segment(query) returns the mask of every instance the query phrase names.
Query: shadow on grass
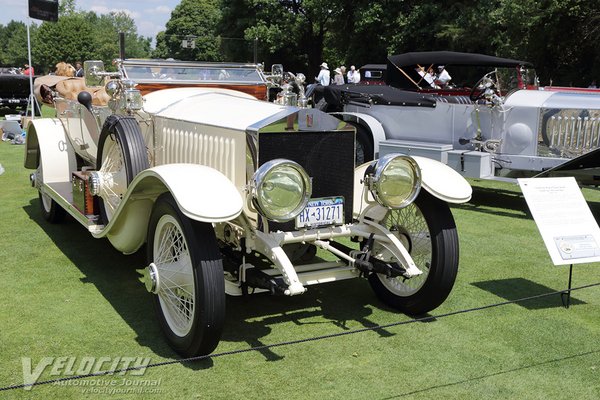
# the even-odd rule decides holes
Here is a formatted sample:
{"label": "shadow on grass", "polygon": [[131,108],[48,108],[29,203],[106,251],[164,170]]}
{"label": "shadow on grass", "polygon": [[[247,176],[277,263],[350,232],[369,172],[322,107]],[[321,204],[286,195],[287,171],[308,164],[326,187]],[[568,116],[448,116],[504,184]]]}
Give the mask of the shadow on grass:
{"label": "shadow on grass", "polygon": [[425,393],[431,391],[450,387],[494,377],[527,370],[532,368],[541,367],[546,365],[557,364],[566,361],[598,354],[600,350],[590,350],[592,351],[583,352],[563,357],[532,363],[531,364],[519,367],[481,375],[466,379],[444,384],[440,384],[415,390],[408,392],[384,398],[383,400],[388,400]]}
{"label": "shadow on grass", "polygon": [[[137,335],[139,345],[147,347],[160,356],[166,358],[180,358],[165,342],[155,316],[151,297],[145,289],[136,270],[146,266],[144,248],[133,255],[125,256],[113,248],[108,240],[96,240],[76,221],[69,216],[60,224],[51,224],[44,220],[41,214],[37,197],[23,208],[32,220],[40,226],[54,243],[84,275],[82,282],[92,284]],[[364,327],[372,328],[379,325],[368,318],[373,312],[370,306],[396,313],[380,303],[364,278],[310,287],[306,295],[290,297],[277,297],[261,294],[244,297],[227,297],[227,316],[221,341],[246,344],[252,348],[275,343],[275,340],[265,340],[276,325],[289,324],[304,326],[317,324],[332,325],[338,329],[325,333],[333,333],[355,329],[356,322]],[[267,347],[259,351],[267,361],[282,360],[282,356]],[[210,368],[213,360],[207,359],[201,362],[185,363],[186,368],[198,369]],[[380,337],[388,337],[394,334],[384,329],[373,329]],[[295,339],[304,338],[303,331],[299,329],[290,335]]]}
{"label": "shadow on grass", "polygon": [[461,204],[453,204],[452,207],[465,210],[523,219],[532,219],[527,205],[523,196],[516,185],[515,191],[497,188],[490,188],[474,186],[471,201]]}
{"label": "shadow on grass", "polygon": [[[472,285],[510,301],[537,295],[548,293],[555,292],[556,290],[529,280],[521,278],[512,278],[508,279],[475,282]],[[561,300],[560,293],[555,296],[546,296],[516,303],[529,310],[544,309],[559,307],[563,306]],[[570,304],[573,305],[584,304],[586,303],[575,298],[571,297]]]}
{"label": "shadow on grass", "polygon": [[138,343],[142,346],[148,347],[159,356],[167,358],[178,358],[165,342],[155,317],[151,298],[139,280],[139,274],[135,271],[145,266],[145,255],[143,250],[129,256],[125,256],[112,247],[108,240],[96,240],[77,222],[68,215],[61,224],[50,224],[42,217],[37,197],[23,208],[32,220],[40,226],[63,254],[68,257],[84,276],[81,282],[94,285],[102,296],[107,300],[123,319],[136,333]]}
{"label": "shadow on grass", "polygon": [[[368,318],[373,312],[371,308],[367,307],[371,302],[380,307],[366,280],[356,279],[310,287],[307,293],[301,296],[289,297],[275,297],[264,294],[260,294],[250,297],[227,297],[227,319],[222,341],[245,343],[251,347],[261,347],[275,342],[262,340],[272,332],[272,327],[282,324],[293,324],[299,327],[313,325],[332,325],[338,328],[334,331],[318,332],[315,336],[322,334],[334,334],[340,331],[347,331],[358,328],[350,325],[357,323],[366,328],[374,328],[379,325]],[[284,358],[271,348],[265,348],[258,350],[267,361],[276,361]],[[291,328],[291,340],[301,339],[307,336],[302,334],[303,330]],[[372,330],[381,337],[389,337],[395,335],[382,327]]]}
{"label": "shadow on grass", "polygon": [[[492,188],[477,186],[473,186],[473,191],[471,200],[466,203],[452,205],[453,208],[515,218],[524,219],[533,219],[519,186],[515,184],[513,190],[498,188]],[[600,202],[596,201],[586,201],[596,221],[600,221]]]}

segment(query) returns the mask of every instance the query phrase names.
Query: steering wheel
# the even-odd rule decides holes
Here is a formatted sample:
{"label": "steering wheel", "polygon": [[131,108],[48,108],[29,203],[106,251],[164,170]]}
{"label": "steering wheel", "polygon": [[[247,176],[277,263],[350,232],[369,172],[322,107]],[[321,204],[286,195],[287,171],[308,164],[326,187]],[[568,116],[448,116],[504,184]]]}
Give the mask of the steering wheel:
{"label": "steering wheel", "polygon": [[471,90],[469,97],[470,101],[476,102],[481,99],[487,96],[490,90],[497,96],[499,96],[495,80],[491,76],[496,72],[493,71],[486,74],[478,80]]}

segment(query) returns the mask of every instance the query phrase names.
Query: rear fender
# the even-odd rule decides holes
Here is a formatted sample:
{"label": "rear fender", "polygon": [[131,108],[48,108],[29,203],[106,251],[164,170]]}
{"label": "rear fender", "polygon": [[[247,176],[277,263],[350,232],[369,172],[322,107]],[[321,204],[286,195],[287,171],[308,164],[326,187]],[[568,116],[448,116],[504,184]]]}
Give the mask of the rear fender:
{"label": "rear fender", "polygon": [[97,237],[107,237],[114,247],[126,254],[135,252],[146,240],[148,224],[153,205],[159,195],[169,191],[173,196],[183,214],[191,219],[204,222],[213,223],[228,221],[237,217],[242,211],[243,202],[240,192],[228,178],[213,168],[196,164],[168,164],[147,169],[143,171],[133,180],[118,209],[108,225],[101,231],[93,235]]}
{"label": "rear fender", "polygon": [[32,169],[36,169],[41,164],[43,168],[43,179],[45,183],[64,182],[69,182],[71,171],[76,170],[76,162],[75,153],[67,137],[63,126],[59,119],[53,118],[33,119],[29,124],[26,139],[26,148],[24,164],[25,168]]}

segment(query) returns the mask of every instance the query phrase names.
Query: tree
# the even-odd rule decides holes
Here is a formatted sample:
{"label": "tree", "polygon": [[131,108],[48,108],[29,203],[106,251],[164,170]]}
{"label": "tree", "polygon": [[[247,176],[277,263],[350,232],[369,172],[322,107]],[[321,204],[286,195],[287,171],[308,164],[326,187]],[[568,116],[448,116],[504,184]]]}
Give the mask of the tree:
{"label": "tree", "polygon": [[32,57],[38,64],[46,67],[49,71],[53,71],[53,66],[57,63],[62,61],[72,63],[78,60],[95,59],[96,49],[94,41],[94,30],[92,26],[86,22],[86,18],[81,14],[75,13],[70,15],[60,16],[57,22],[43,22],[40,26],[37,33],[32,41]]}
{"label": "tree", "polygon": [[[184,60],[218,61],[221,59],[220,42],[216,29],[221,17],[220,0],[182,0],[180,4],[174,9],[169,20],[166,25],[166,31],[160,33],[157,37],[157,45],[153,55],[159,58],[173,58]],[[182,48],[182,41],[189,37],[195,37],[195,48]]]}
{"label": "tree", "polygon": [[93,59],[99,59],[104,61],[105,65],[110,66],[113,59],[119,57],[119,32],[125,32],[126,48],[126,56],[131,57],[147,57],[150,52],[151,39],[138,36],[134,20],[125,13],[121,12],[98,15],[94,12],[75,11],[75,0],[65,0],[61,4],[58,22],[43,22],[37,30],[32,45],[33,58],[37,64],[45,67],[48,71],[52,71],[55,64],[61,61],[65,61],[73,64],[78,61]]}
{"label": "tree", "polygon": [[[12,66],[22,67],[28,61],[27,42],[27,27],[24,22],[16,21],[10,21],[5,28],[0,29],[0,64]],[[30,32],[34,34],[36,27],[33,23]]]}

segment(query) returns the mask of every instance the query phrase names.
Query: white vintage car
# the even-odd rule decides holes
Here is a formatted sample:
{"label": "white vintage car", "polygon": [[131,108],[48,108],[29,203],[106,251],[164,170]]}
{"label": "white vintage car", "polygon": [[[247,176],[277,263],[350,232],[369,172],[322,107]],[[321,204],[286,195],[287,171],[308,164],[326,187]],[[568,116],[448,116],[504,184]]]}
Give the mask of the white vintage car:
{"label": "white vintage car", "polygon": [[[380,300],[403,312],[419,315],[440,306],[452,289],[458,269],[458,235],[448,204],[469,201],[472,188],[460,175],[443,164],[424,158],[393,154],[355,168],[355,127],[318,110],[270,103],[226,86],[244,86],[243,77],[260,75],[260,71],[246,66],[186,63],[186,79],[163,77],[151,62],[119,62],[118,73],[104,72],[102,62],[85,62],[86,82],[69,80],[71,92],[60,93],[59,87],[51,94],[58,117],[33,120],[28,129],[25,166],[36,171],[31,176],[33,186],[39,191],[41,210],[47,220],[56,224],[68,213],[96,238],[107,238],[116,249],[128,255],[146,245],[147,257],[144,280],[147,290],[154,295],[158,319],[170,346],[184,357],[212,352],[219,342],[225,318],[225,295],[239,296],[262,292],[290,296],[302,294],[311,285],[365,276]],[[180,62],[162,62],[160,69],[184,68]],[[143,95],[136,87],[136,76],[142,87],[158,86]],[[202,74],[211,68],[213,73],[208,80]],[[97,85],[102,78],[106,81],[103,89]]]}
{"label": "white vintage car", "polygon": [[[527,62],[478,54],[443,52],[412,52],[389,57],[387,65],[371,65],[363,67],[363,71],[377,72],[377,78],[368,79],[365,85],[330,86],[324,89],[324,102],[321,107],[357,127],[358,158],[366,160],[391,152],[397,152],[428,157],[445,163],[466,177],[489,179],[506,179],[543,174],[574,175],[583,183],[598,185],[600,181],[600,90],[594,89],[555,87],[540,87],[531,64]],[[438,81],[436,71],[450,72],[451,81],[442,83]]]}

